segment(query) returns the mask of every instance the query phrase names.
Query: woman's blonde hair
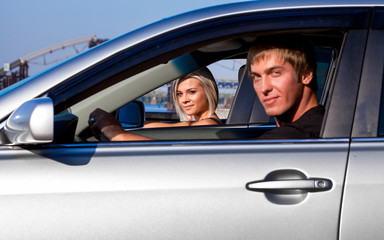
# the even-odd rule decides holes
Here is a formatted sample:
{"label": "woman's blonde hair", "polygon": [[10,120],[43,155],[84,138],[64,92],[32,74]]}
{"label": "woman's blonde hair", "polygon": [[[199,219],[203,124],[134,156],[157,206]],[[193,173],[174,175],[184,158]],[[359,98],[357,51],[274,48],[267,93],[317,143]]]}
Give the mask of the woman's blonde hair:
{"label": "woman's blonde hair", "polygon": [[181,121],[185,121],[189,120],[188,115],[184,112],[179,104],[177,96],[177,90],[180,83],[187,79],[192,78],[196,79],[203,88],[208,100],[209,108],[209,117],[215,113],[218,103],[218,88],[215,80],[212,74],[208,68],[205,67],[198,70],[184,75],[177,80],[174,81],[172,85],[172,95],[175,106],[176,111]]}

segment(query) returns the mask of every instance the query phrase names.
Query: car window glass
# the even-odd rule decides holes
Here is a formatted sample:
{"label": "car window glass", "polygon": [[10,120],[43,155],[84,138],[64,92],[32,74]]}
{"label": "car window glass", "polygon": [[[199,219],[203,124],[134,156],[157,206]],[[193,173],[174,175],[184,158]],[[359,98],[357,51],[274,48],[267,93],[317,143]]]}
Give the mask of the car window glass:
{"label": "car window glass", "polygon": [[229,59],[225,60],[221,60],[208,66],[211,71],[215,77],[218,85],[219,92],[219,96],[218,107],[216,111],[217,115],[222,119],[227,119],[236,91],[238,87],[238,76],[239,68],[246,63],[246,59]]}
{"label": "car window glass", "polygon": [[[101,74],[97,75],[100,79],[112,76],[110,81],[120,81],[106,88],[103,84],[100,91],[93,93],[100,86],[95,86],[94,90],[90,92],[91,96],[71,106],[66,111],[80,117],[76,134],[80,135],[88,125],[89,109],[100,108],[109,112],[114,112],[124,105],[136,99],[145,104],[145,119],[149,121],[165,121],[174,122],[179,120],[174,108],[171,97],[171,81],[176,79],[182,75],[191,72],[204,66],[208,67],[216,79],[219,90],[219,97],[217,113],[224,123],[229,124],[230,109],[237,109],[233,100],[238,91],[239,75],[239,70],[246,62],[247,45],[254,41],[254,37],[236,39],[229,41],[243,44],[240,48],[223,40],[220,44],[211,44],[206,47],[199,46],[193,50],[174,57],[176,53],[170,56],[168,61],[163,60],[156,66],[157,60],[145,66],[144,70],[127,68],[125,74],[111,75],[118,70],[112,68],[117,64],[111,64],[111,69],[107,69],[109,74]],[[321,48],[317,51],[318,63],[319,92],[327,92],[323,89],[329,89],[325,80],[330,78],[329,71],[332,61],[334,48],[332,44],[327,48],[327,44],[319,40]],[[180,136],[172,136],[168,133],[156,133],[147,129],[142,130],[147,136],[156,139],[177,139],[184,138],[186,134],[180,133]],[[239,101],[241,105],[250,105],[251,110],[234,115],[244,116],[245,120],[241,124],[253,123],[250,119],[250,114],[253,114],[252,108],[253,104],[244,104],[244,101]],[[195,139],[215,139],[219,137],[213,131],[211,136],[206,136],[206,130],[204,136],[194,135],[189,137]],[[69,97],[59,91],[51,97],[63,98],[67,99]],[[66,86],[64,90],[75,88]],[[249,91],[253,92],[253,88],[249,86]],[[142,129],[133,129],[138,131]]]}
{"label": "car window glass", "polygon": [[335,54],[334,49],[322,47],[316,47],[315,50],[316,54],[317,68],[316,74],[317,76],[318,86],[317,95],[318,99],[321,104],[324,104],[328,93],[329,87],[329,82],[325,81],[331,77],[327,77],[331,74],[330,68],[333,62]]}
{"label": "car window glass", "polygon": [[[238,86],[238,72],[240,67],[245,64],[246,60],[244,59],[227,59],[225,60],[221,60],[210,65],[208,67],[214,76],[218,85],[219,93],[218,107],[216,113],[222,119],[227,119],[233,99]],[[146,114],[146,119],[150,120],[171,121],[180,121],[176,113],[171,93],[172,83],[168,83],[152,91],[137,99],[139,101],[144,103]]]}

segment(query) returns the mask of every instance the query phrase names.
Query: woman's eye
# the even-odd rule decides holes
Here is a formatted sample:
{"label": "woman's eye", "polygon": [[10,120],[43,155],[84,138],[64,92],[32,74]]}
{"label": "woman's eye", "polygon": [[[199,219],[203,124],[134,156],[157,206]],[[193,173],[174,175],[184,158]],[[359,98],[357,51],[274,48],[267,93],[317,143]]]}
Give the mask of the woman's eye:
{"label": "woman's eye", "polygon": [[188,92],[191,94],[195,94],[197,92],[192,90]]}
{"label": "woman's eye", "polygon": [[182,93],[176,93],[176,97],[181,97],[182,95]]}

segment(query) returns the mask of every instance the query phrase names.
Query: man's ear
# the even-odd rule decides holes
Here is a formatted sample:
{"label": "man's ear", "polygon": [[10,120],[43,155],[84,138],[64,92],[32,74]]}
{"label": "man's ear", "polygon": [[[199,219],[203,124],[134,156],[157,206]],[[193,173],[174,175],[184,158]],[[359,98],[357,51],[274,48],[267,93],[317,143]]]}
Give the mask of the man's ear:
{"label": "man's ear", "polygon": [[309,71],[303,75],[302,76],[302,83],[305,85],[309,85],[311,83],[313,76],[313,71]]}

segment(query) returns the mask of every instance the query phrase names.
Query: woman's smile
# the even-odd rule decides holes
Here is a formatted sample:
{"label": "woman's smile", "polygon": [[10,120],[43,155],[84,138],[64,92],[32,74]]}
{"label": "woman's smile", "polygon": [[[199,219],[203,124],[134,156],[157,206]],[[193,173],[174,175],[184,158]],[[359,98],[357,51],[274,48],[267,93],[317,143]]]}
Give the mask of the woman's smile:
{"label": "woman's smile", "polygon": [[182,107],[186,110],[188,110],[192,108],[194,106],[192,105],[185,105]]}
{"label": "woman's smile", "polygon": [[208,113],[209,107],[208,99],[204,90],[197,79],[192,78],[188,78],[180,83],[178,86],[176,95],[179,103],[183,110],[186,114],[191,116],[195,116],[195,119],[200,119],[201,116]]}

